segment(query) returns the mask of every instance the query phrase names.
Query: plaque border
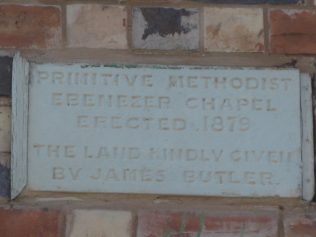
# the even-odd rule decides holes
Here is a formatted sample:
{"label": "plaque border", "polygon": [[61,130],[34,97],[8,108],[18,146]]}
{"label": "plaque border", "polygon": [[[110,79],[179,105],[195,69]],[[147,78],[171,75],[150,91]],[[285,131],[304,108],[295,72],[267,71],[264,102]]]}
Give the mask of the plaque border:
{"label": "plaque border", "polygon": [[14,57],[13,61],[12,84],[12,104],[11,147],[11,199],[17,197],[23,190],[26,186],[27,182],[27,158],[28,144],[27,140],[28,136],[28,105],[29,77],[30,79],[29,71],[29,62],[20,55],[18,52]]}
{"label": "plaque border", "polygon": [[302,171],[302,196],[304,200],[311,201],[314,196],[315,187],[314,164],[314,153],[313,130],[313,117],[312,94],[311,77],[306,73],[300,73],[300,79],[301,111],[301,148],[302,166],[303,164]]}
{"label": "plaque border", "polygon": [[[11,152],[11,199],[15,199],[27,186],[27,179],[28,175],[27,170],[28,165],[27,161],[28,149],[28,103],[29,97],[28,93],[29,89],[30,69],[30,63],[19,54],[18,52],[14,57],[13,62],[12,85],[12,119]],[[311,201],[314,196],[315,187],[314,166],[313,123],[312,94],[311,77],[306,73],[299,73],[300,81],[300,102],[301,124],[301,136],[302,182],[302,188],[300,197],[307,201]],[[281,68],[268,68],[272,70]],[[168,66],[164,66],[161,68],[169,68]],[[230,67],[219,67],[224,69]],[[151,65],[142,65],[146,67]],[[247,67],[242,67],[243,69],[247,69]],[[152,67],[156,67],[159,65],[155,65]],[[179,65],[180,67],[184,65]]]}

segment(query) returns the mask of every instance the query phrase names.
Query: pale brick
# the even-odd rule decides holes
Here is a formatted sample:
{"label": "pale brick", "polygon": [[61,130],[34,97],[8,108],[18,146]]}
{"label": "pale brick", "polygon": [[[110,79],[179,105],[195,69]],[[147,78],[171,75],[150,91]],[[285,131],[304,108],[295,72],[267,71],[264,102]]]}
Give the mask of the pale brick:
{"label": "pale brick", "polygon": [[[10,143],[11,137],[10,133],[11,129],[11,109],[10,107],[5,105],[7,103],[9,103],[5,101],[11,100],[9,98],[1,97],[0,98],[0,152],[10,152]],[[2,107],[1,104],[4,104]]]}
{"label": "pale brick", "polygon": [[67,29],[68,45],[71,47],[103,48],[114,49],[127,49],[127,25],[126,27],[127,12],[126,8],[122,6],[113,6],[94,4],[75,4],[67,6]]}
{"label": "pale brick", "polygon": [[204,8],[204,46],[206,51],[213,52],[262,52],[264,48],[263,13],[262,9],[256,8]]}
{"label": "pale brick", "polygon": [[160,8],[133,8],[133,27],[132,31],[133,45],[134,48],[143,49],[153,49],[168,50],[172,49],[191,50],[195,50],[199,48],[199,11],[195,9]]}
{"label": "pale brick", "polygon": [[98,237],[131,237],[132,229],[132,216],[131,212],[125,211],[101,210],[74,210],[73,215],[69,218],[68,222],[67,231],[69,237],[85,237],[89,236]]}

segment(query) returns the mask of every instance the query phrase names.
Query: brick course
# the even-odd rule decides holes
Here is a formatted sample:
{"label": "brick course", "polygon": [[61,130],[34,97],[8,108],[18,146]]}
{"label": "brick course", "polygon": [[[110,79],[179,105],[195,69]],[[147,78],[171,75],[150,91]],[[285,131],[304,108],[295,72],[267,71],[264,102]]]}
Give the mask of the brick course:
{"label": "brick course", "polygon": [[250,237],[277,237],[277,217],[276,212],[257,212],[234,210],[222,210],[219,208],[213,209],[215,210],[204,212],[174,212],[148,211],[140,212],[138,222],[138,228],[137,237],[145,237],[149,236],[153,237],[157,237],[166,236],[164,237],[178,236],[195,237],[193,236],[214,237],[233,237],[237,236]]}

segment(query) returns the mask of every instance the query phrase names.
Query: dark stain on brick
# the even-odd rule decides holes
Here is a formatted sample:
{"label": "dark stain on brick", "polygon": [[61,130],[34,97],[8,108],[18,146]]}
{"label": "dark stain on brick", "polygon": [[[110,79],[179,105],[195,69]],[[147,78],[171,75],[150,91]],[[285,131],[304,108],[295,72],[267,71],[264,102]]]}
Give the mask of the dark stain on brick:
{"label": "dark stain on brick", "polygon": [[239,1],[233,0],[192,0],[190,1],[204,3],[228,4],[292,4],[305,2],[302,0],[237,0]]}
{"label": "dark stain on brick", "polygon": [[12,69],[12,58],[8,57],[0,57],[0,96],[11,96],[11,87]]}
{"label": "dark stain on brick", "polygon": [[142,15],[147,23],[147,26],[144,31],[142,38],[144,40],[150,35],[157,33],[162,37],[166,37],[168,35],[180,34],[184,33],[185,34],[191,31],[190,26],[186,26],[182,25],[181,18],[184,16],[189,16],[195,13],[195,12],[184,9],[162,8],[141,8]]}
{"label": "dark stain on brick", "polygon": [[10,170],[9,168],[4,166],[0,164],[0,196],[3,197],[9,197],[10,187]]}

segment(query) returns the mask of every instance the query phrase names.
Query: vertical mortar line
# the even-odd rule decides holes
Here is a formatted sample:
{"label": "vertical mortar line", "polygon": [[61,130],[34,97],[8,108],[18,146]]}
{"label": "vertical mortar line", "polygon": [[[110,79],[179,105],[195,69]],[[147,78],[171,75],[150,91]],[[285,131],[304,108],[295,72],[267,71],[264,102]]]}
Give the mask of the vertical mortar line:
{"label": "vertical mortar line", "polygon": [[266,55],[270,53],[270,41],[269,37],[270,37],[269,33],[270,29],[269,22],[269,10],[267,6],[264,6],[263,9],[263,22],[264,40],[264,54]]}
{"label": "vertical mortar line", "polygon": [[73,230],[74,220],[74,211],[75,211],[74,207],[67,205],[69,203],[65,203],[67,204],[62,208],[65,210],[63,210],[65,218],[64,225],[64,236],[62,234],[62,237],[64,237],[70,236],[71,232],[72,228]]}
{"label": "vertical mortar line", "polygon": [[284,208],[283,206],[279,206],[278,211],[278,231],[277,236],[280,237],[285,237],[284,228]]}
{"label": "vertical mortar line", "polygon": [[67,34],[67,15],[66,17],[67,12],[66,8],[67,4],[65,1],[63,4],[62,2],[61,9],[61,13],[62,29],[62,46],[63,48],[67,48],[67,41],[68,43]]}
{"label": "vertical mortar line", "polygon": [[62,206],[61,210],[62,214],[60,215],[62,215],[59,219],[59,224],[60,226],[59,231],[59,235],[63,237],[66,237],[67,235],[66,236],[67,232],[66,234],[67,220],[67,214],[66,214],[64,209]]}
{"label": "vertical mortar line", "polygon": [[204,51],[204,18],[205,10],[204,12],[205,6],[201,6],[200,8],[199,6],[200,15],[199,19],[200,29],[199,35],[200,39],[199,40],[200,48],[200,52],[203,56],[205,52]]}
{"label": "vertical mortar line", "polygon": [[130,236],[133,237],[137,237],[138,225],[138,215],[139,215],[138,211],[132,211],[132,219],[131,228],[131,232]]}
{"label": "vertical mortar line", "polygon": [[132,16],[133,6],[130,1],[126,1],[128,2],[125,4],[127,11],[126,25],[127,29],[126,28],[127,40],[127,49],[129,52],[132,51],[133,47],[132,26],[133,28],[133,18]]}

